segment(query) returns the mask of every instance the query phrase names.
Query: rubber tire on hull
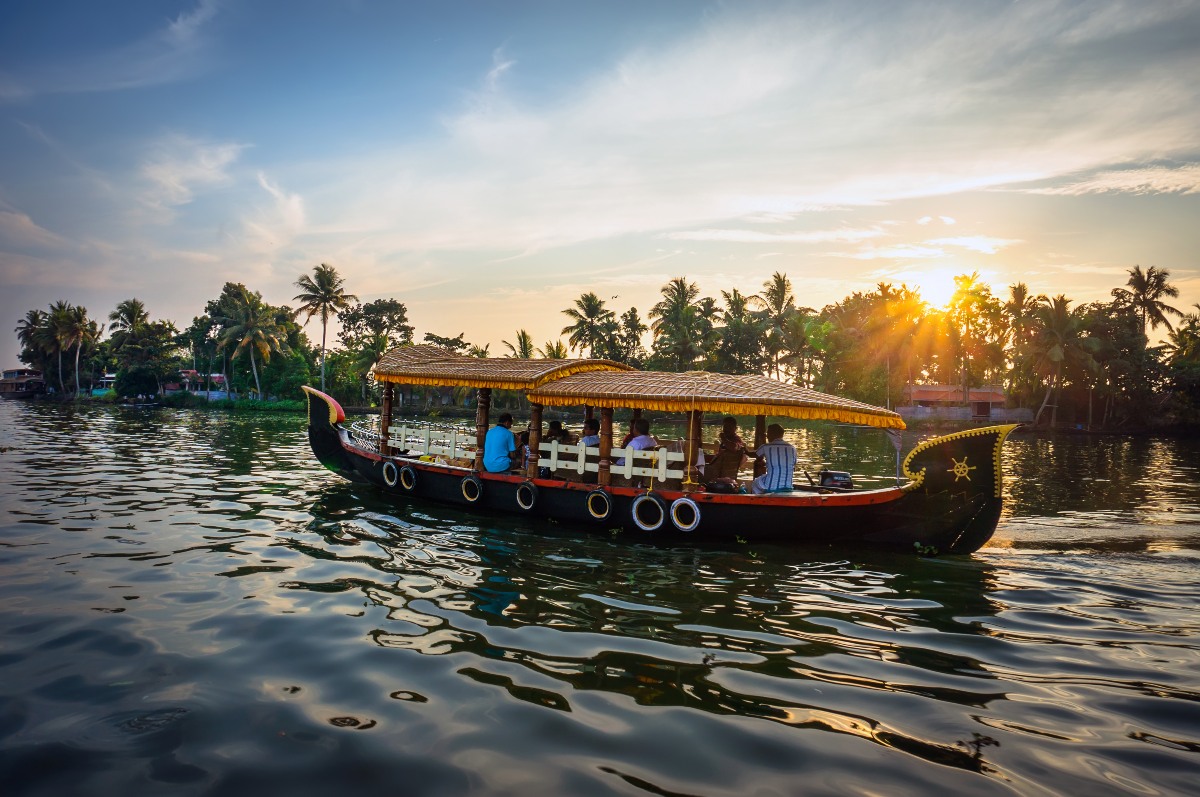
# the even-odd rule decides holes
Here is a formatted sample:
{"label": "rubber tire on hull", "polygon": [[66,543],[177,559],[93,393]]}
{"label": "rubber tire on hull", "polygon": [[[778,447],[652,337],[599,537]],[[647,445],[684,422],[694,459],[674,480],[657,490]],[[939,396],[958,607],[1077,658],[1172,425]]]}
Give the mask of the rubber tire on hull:
{"label": "rubber tire on hull", "polygon": [[[662,528],[668,517],[668,508],[664,500],[654,493],[647,492],[637,496],[633,501],[630,508],[630,519],[637,528],[643,531],[650,532],[656,531]],[[644,516],[646,512],[651,513],[648,520]]]}
{"label": "rubber tire on hull", "polygon": [[538,488],[532,481],[526,480],[519,485],[516,489],[515,496],[518,507],[522,510],[527,512],[533,510],[537,504],[538,496]]}
{"label": "rubber tire on hull", "polygon": [[[681,532],[693,532],[699,527],[701,520],[701,511],[695,501],[687,497],[681,497],[673,501],[670,507],[670,517],[674,526]],[[684,515],[684,520],[679,519],[681,508]]]}
{"label": "rubber tire on hull", "polygon": [[386,485],[390,487],[395,487],[398,481],[398,470],[394,462],[388,461],[383,463],[382,470],[382,477]]}
{"label": "rubber tire on hull", "polygon": [[[609,518],[612,512],[613,506],[612,498],[606,490],[597,488],[587,493],[585,497],[585,507],[592,519],[598,522],[604,522]],[[597,512],[596,502],[600,503],[602,511]]]}
{"label": "rubber tire on hull", "polygon": [[467,503],[472,504],[477,503],[483,496],[483,485],[480,479],[473,475],[468,475],[461,480],[460,489],[463,498]]}
{"label": "rubber tire on hull", "polygon": [[412,492],[415,488],[417,480],[417,472],[411,465],[404,465],[399,469],[398,482],[401,489],[407,492]]}

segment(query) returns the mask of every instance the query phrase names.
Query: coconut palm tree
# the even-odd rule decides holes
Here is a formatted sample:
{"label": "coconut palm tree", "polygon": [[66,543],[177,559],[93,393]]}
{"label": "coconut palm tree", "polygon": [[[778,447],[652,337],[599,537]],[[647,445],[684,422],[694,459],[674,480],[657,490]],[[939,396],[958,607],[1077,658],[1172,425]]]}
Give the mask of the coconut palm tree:
{"label": "coconut palm tree", "polygon": [[255,355],[256,351],[262,356],[264,363],[269,362],[271,352],[286,352],[285,332],[278,324],[271,308],[263,303],[258,297],[242,288],[235,299],[232,316],[223,320],[228,323],[217,349],[223,349],[232,344],[236,344],[233,353],[234,359],[248,348],[258,397],[263,397]]}
{"label": "coconut palm tree", "polygon": [[574,306],[561,312],[574,322],[561,330],[560,334],[567,335],[570,347],[580,352],[587,348],[589,357],[596,357],[595,351],[604,341],[606,330],[615,319],[615,314],[604,307],[604,302],[593,292],[588,292],[575,299]]}
{"label": "coconut palm tree", "polygon": [[702,307],[698,300],[699,290],[696,284],[687,282],[685,276],[671,279],[661,290],[662,298],[648,313],[655,339],[653,355],[671,370],[684,371],[692,368],[698,358],[704,355],[703,341],[706,324]]}
{"label": "coconut palm tree", "polygon": [[[1042,298],[1032,311],[1031,341],[1020,354],[1024,366],[1049,379],[1045,396],[1033,422],[1036,426],[1052,395],[1057,395],[1061,390],[1064,368],[1068,366],[1086,371],[1095,372],[1099,367],[1094,355],[1101,341],[1085,337],[1086,308],[1070,309],[1071,300],[1060,294],[1052,299]],[[1057,399],[1051,413],[1051,426],[1057,421]]]}
{"label": "coconut palm tree", "polygon": [[63,337],[64,347],[68,349],[75,347],[75,394],[77,398],[80,391],[79,363],[82,347],[93,339],[92,335],[98,335],[99,328],[95,321],[88,320],[86,308],[79,306],[72,306],[68,311],[63,331]]}
{"label": "coconut palm tree", "polygon": [[987,285],[981,282],[978,271],[968,275],[961,275],[954,277],[956,288],[949,303],[950,315],[957,324],[962,333],[961,360],[961,380],[964,402],[969,401],[969,383],[971,352],[975,342],[972,337],[972,328],[977,325],[981,312],[991,297],[990,290]]}
{"label": "coconut palm tree", "polygon": [[1111,292],[1114,297],[1127,302],[1141,313],[1144,332],[1148,324],[1151,330],[1156,329],[1161,324],[1172,330],[1171,322],[1166,318],[1167,314],[1183,316],[1183,312],[1162,302],[1164,297],[1175,298],[1179,295],[1178,289],[1167,281],[1170,275],[1170,271],[1152,266],[1143,272],[1139,264],[1129,270],[1130,276],[1126,288],[1116,288]]}
{"label": "coconut palm tree", "polygon": [[26,311],[26,316],[19,320],[14,330],[22,347],[36,352],[41,350],[46,328],[48,323],[48,312],[36,309]]}
{"label": "coconut palm tree", "polygon": [[109,330],[115,332],[131,332],[143,326],[149,322],[149,315],[143,302],[135,297],[121,301],[108,316],[110,323]]}
{"label": "coconut palm tree", "polygon": [[535,351],[531,335],[525,330],[520,328],[517,332],[515,345],[507,341],[502,341],[503,345],[507,347],[510,353],[508,357],[512,358],[527,359],[533,359]]}
{"label": "coconut palm tree", "polygon": [[538,357],[545,359],[567,359],[569,356],[569,351],[566,345],[561,340],[553,341],[549,341],[542,347],[536,350]]}
{"label": "coconut palm tree", "polygon": [[768,321],[749,309],[749,298],[735,288],[730,291],[721,291],[725,307],[720,312],[721,326],[717,328],[718,335],[715,350],[715,365],[717,370],[737,374],[748,374],[761,373],[764,359],[763,337]]}
{"label": "coconut palm tree", "polygon": [[50,305],[48,316],[48,322],[44,338],[44,345],[48,344],[48,350],[56,353],[58,364],[58,373],[61,393],[66,394],[63,372],[62,354],[68,348],[75,309],[73,305],[63,300],[59,300]]}
{"label": "coconut palm tree", "polygon": [[780,375],[780,355],[784,349],[785,326],[789,317],[796,311],[794,294],[790,280],[783,272],[775,272],[769,280],[763,283],[763,292],[750,297],[765,315],[768,322],[766,333],[765,347],[770,361],[772,373],[777,379]]}
{"label": "coconut palm tree", "polygon": [[323,263],[314,267],[312,276],[302,275],[294,285],[303,291],[293,298],[302,304],[295,312],[295,317],[305,314],[306,322],[316,315],[320,316],[322,324],[321,355],[321,389],[325,390],[325,371],[327,327],[329,319],[337,316],[339,312],[350,308],[359,299],[355,295],[346,293],[343,287],[344,280],[333,266]]}
{"label": "coconut palm tree", "polygon": [[1027,343],[1031,318],[1034,309],[1039,302],[1045,301],[1046,297],[1042,295],[1031,295],[1027,285],[1021,281],[1009,286],[1010,298],[1003,306],[1004,311],[1008,319],[1011,332],[1011,340],[1013,347],[1017,348]]}

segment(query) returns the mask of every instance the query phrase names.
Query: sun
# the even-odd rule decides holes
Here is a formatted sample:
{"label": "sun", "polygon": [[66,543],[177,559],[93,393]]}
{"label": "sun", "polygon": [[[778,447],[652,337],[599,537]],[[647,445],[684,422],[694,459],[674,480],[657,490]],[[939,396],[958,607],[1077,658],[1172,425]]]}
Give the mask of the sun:
{"label": "sun", "polygon": [[922,300],[935,309],[944,309],[948,304],[956,289],[954,278],[965,273],[970,273],[970,269],[965,270],[960,267],[937,267],[926,269],[914,268],[902,274],[892,275],[892,281],[905,284],[911,289],[919,291]]}

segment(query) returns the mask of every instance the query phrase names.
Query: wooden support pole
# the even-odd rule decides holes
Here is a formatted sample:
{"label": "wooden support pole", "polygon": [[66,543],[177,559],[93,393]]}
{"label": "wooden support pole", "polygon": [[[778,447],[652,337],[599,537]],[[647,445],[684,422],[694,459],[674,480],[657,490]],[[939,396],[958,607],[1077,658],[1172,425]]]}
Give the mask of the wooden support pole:
{"label": "wooden support pole", "polygon": [[531,460],[527,467],[526,475],[530,478],[537,478],[540,456],[540,446],[542,430],[542,417],[543,405],[538,403],[531,403],[531,415],[529,427],[529,446],[531,454]]}
{"label": "wooden support pole", "polygon": [[685,456],[685,477],[682,484],[684,492],[690,492],[699,489],[702,477],[698,466],[700,448],[702,441],[702,421],[703,413],[697,410],[693,410],[688,412],[688,420],[684,446]]}
{"label": "wooden support pole", "polygon": [[491,398],[491,388],[478,388],[477,393],[476,438],[477,448],[473,467],[476,472],[483,472],[483,464],[485,440],[489,425],[489,417]]}
{"label": "wooden support pole", "polygon": [[594,407],[591,405],[584,405],[585,415],[585,421],[594,419]]}
{"label": "wooden support pole", "polygon": [[598,467],[599,467],[597,482],[602,486],[607,486],[611,484],[611,453],[613,446],[613,409],[609,407],[601,407],[600,436],[600,450]]}
{"label": "wooden support pole", "polygon": [[385,382],[383,387],[381,409],[380,453],[386,457],[389,453],[389,446],[391,418],[395,392],[395,385],[390,382]]}
{"label": "wooden support pole", "polygon": [[[756,453],[760,447],[766,444],[766,419],[764,415],[757,415],[755,419],[755,430],[754,445]],[[765,473],[765,461],[756,457],[752,474],[756,477]]]}

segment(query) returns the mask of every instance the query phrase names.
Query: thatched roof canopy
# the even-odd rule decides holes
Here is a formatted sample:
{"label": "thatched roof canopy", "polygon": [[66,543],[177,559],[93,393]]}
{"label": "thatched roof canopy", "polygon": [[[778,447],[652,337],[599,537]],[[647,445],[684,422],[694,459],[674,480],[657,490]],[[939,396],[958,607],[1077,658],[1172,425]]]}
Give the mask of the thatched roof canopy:
{"label": "thatched roof canopy", "polygon": [[526,390],[531,390],[553,380],[579,373],[595,371],[619,372],[630,369],[627,365],[599,359],[537,359],[481,358],[465,356],[442,347],[431,345],[413,345],[398,348],[386,353],[375,368],[376,381],[402,384]]}
{"label": "thatched roof canopy", "polygon": [[744,415],[769,415],[808,419],[819,419],[881,427],[903,429],[906,425],[897,413],[867,404],[827,394],[757,375],[729,375],[707,372],[668,373],[661,372],[622,371],[579,373],[545,384],[527,394],[530,401],[552,406],[591,405],[648,409],[671,412],[697,411]]}

